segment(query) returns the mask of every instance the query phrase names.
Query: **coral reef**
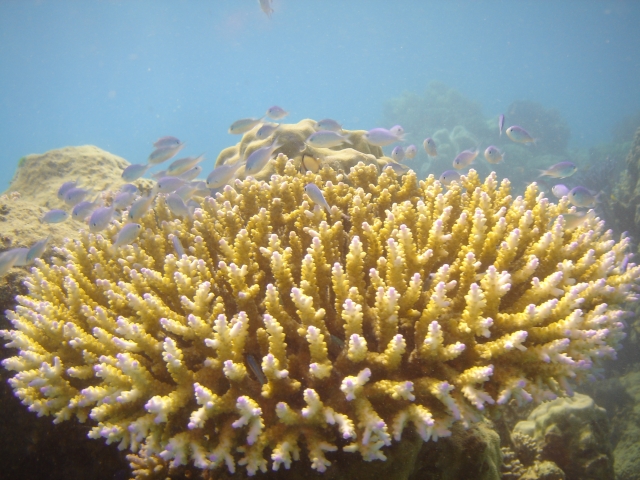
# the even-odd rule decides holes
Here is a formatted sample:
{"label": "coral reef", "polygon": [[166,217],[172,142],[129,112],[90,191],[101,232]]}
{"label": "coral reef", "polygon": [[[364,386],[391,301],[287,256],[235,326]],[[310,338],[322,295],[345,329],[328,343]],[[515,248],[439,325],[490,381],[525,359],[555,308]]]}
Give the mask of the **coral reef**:
{"label": "coral reef", "polygon": [[609,422],[605,410],[597,406],[591,398],[585,395],[576,393],[572,398],[561,398],[541,404],[531,413],[526,421],[518,422],[513,433],[529,437],[539,444],[541,450],[538,456],[552,461],[563,470],[568,480],[601,480],[614,479],[613,456],[610,440]]}
{"label": "coral reef", "polygon": [[[300,176],[296,163],[281,154],[272,163],[270,181],[240,180],[204,202],[191,219],[176,220],[162,199],[140,220],[143,230],[136,242],[113,253],[110,240],[123,225],[117,221],[104,235],[84,233],[58,250],[51,264],[38,260],[16,310],[7,314],[14,327],[1,333],[19,353],[2,364],[16,374],[9,381],[22,402],[39,415],[53,415],[55,423],[74,418],[91,423],[90,435],[136,453],[137,476],[144,478],[146,465],[163,465],[248,472],[288,469],[299,460],[319,472],[329,469],[336,455],[357,453],[364,461],[385,460],[395,442],[415,433],[420,442],[451,436],[454,425],[468,427],[482,421],[484,412],[514,399],[519,402],[542,401],[572,392],[573,384],[598,376],[604,359],[614,357],[623,335],[621,304],[636,297],[630,292],[640,273],[640,267],[620,268],[629,240],[616,243],[598,219],[591,217],[577,228],[565,229],[562,214],[569,211],[565,200],[553,205],[530,184],[523,197],[512,198],[508,179],[498,183],[492,174],[482,183],[474,170],[446,190],[432,177],[419,183],[413,171],[401,178],[387,168],[381,175],[376,164],[357,164],[347,175],[328,168]],[[329,212],[309,203],[303,192],[307,183],[317,183],[331,207]],[[176,244],[185,247],[185,254],[176,253]]]}
{"label": "coral reef", "polygon": [[[614,467],[617,480],[640,480],[640,366],[636,364],[633,370],[617,379],[622,388],[621,392],[611,390],[603,393],[607,396],[616,395],[611,401],[621,407],[613,417],[612,422],[616,430],[613,440],[615,444],[613,453],[615,461]],[[629,400],[625,403],[625,398]]]}
{"label": "coral reef", "polygon": [[636,131],[631,148],[626,158],[626,167],[624,171],[620,176],[618,182],[613,189],[613,195],[606,200],[606,204],[615,227],[621,231],[627,231],[636,239],[640,238],[640,127]]}

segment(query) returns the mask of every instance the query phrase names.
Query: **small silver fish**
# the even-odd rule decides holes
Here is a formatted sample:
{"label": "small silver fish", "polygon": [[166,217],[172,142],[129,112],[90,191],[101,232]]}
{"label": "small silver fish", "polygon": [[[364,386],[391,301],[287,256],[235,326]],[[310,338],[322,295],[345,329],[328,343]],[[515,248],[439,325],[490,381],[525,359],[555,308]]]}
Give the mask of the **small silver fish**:
{"label": "small silver fish", "polygon": [[129,183],[127,184],[125,184],[120,187],[120,192],[126,192],[137,193],[139,189],[138,188],[136,185]]}
{"label": "small silver fish", "polygon": [[568,213],[562,214],[564,221],[564,227],[567,231],[575,228],[579,226],[591,216],[582,212],[576,213]]}
{"label": "small silver fish", "polygon": [[100,207],[95,210],[91,215],[89,222],[89,228],[90,232],[97,233],[107,228],[113,217],[115,210],[115,205],[108,207]]}
{"label": "small silver fish", "polygon": [[504,114],[500,114],[499,117],[498,121],[499,131],[499,136],[503,135],[502,134],[505,118]]}
{"label": "small silver fish", "polygon": [[185,172],[181,174],[178,178],[182,179],[189,182],[193,180],[199,176],[202,172],[202,170],[203,170],[201,165],[196,165],[196,166]]}
{"label": "small silver fish", "polygon": [[120,230],[114,240],[114,242],[111,249],[114,254],[121,246],[128,245],[131,243],[137,238],[140,233],[142,229],[141,225],[137,223],[128,223]]}
{"label": "small silver fish", "polygon": [[41,219],[42,223],[51,223],[49,224],[59,223],[63,222],[69,218],[69,214],[66,211],[58,209],[54,209],[45,213]]}
{"label": "small silver fish", "polygon": [[208,176],[206,182],[207,187],[213,189],[219,188],[229,183],[236,173],[238,169],[244,165],[244,162],[239,161],[232,164],[227,164],[216,167]]}
{"label": "small silver fish", "polygon": [[536,139],[535,139],[525,130],[521,127],[515,125],[507,128],[506,133],[509,138],[514,142],[527,144],[528,143],[535,143]]}
{"label": "small silver fish", "polygon": [[177,145],[162,146],[157,148],[149,155],[148,160],[149,165],[155,165],[160,164],[172,158],[184,148],[185,143],[181,143]]}
{"label": "small silver fish", "polygon": [[268,382],[263,372],[255,358],[251,355],[246,355],[246,359],[249,366],[251,370],[254,374],[256,378],[261,385],[264,385]]}
{"label": "small silver fish", "polygon": [[178,194],[174,192],[168,195],[165,199],[167,205],[170,211],[175,215],[179,217],[191,217],[192,213],[183,200]]}
{"label": "small silver fish", "polygon": [[458,170],[463,169],[471,165],[479,153],[478,150],[473,151],[469,150],[465,150],[456,156],[453,162],[453,167]]}
{"label": "small silver fish", "polygon": [[179,139],[175,137],[171,136],[165,136],[160,138],[152,144],[156,148],[171,146],[176,146],[180,144],[181,143]]}
{"label": "small silver fish", "polygon": [[409,145],[405,150],[405,158],[410,159],[414,159],[417,154],[417,150],[416,146],[412,144],[413,145]]}
{"label": "small silver fish", "polygon": [[128,208],[132,204],[136,197],[136,193],[126,192],[119,192],[114,198],[113,203],[117,210],[122,210]]}
{"label": "small silver fish", "polygon": [[100,206],[100,201],[83,201],[73,207],[72,214],[72,219],[83,222],[94,210]]}
{"label": "small silver fish", "polygon": [[204,160],[204,155],[201,155],[197,157],[187,157],[176,160],[172,162],[169,166],[166,171],[166,176],[178,176],[190,170]]}
{"label": "small silver fish", "polygon": [[433,139],[429,137],[424,140],[423,145],[424,148],[428,156],[432,157],[436,157],[438,155],[436,145]]}
{"label": "small silver fish", "polygon": [[162,171],[155,172],[150,175],[151,178],[157,181],[158,180],[163,177],[167,176],[167,170],[160,170]]}
{"label": "small silver fish", "polygon": [[398,125],[392,126],[389,130],[391,133],[399,137],[401,137],[403,136],[405,132],[402,126]]}
{"label": "small silver fish", "polygon": [[540,176],[549,176],[553,178],[566,178],[571,176],[577,171],[577,167],[574,163],[566,161],[555,164],[545,170],[540,170]]}
{"label": "small silver fish", "polygon": [[205,181],[195,181],[197,182],[192,182],[191,185],[195,187],[195,189],[192,194],[192,196],[198,196],[203,197],[210,196],[211,192]]}
{"label": "small silver fish", "polygon": [[265,123],[260,127],[256,133],[256,138],[259,140],[264,140],[271,136],[273,132],[277,130],[280,126],[276,124],[271,124]]}
{"label": "small silver fish", "polygon": [[133,221],[137,221],[145,215],[150,208],[153,203],[155,199],[155,192],[152,191],[148,196],[139,198],[133,203],[129,209],[128,218]]}
{"label": "small silver fish", "polygon": [[503,162],[504,158],[504,154],[496,147],[492,145],[488,147],[484,152],[485,159],[492,164],[497,164]]}
{"label": "small silver fish", "polygon": [[50,236],[33,244],[29,249],[26,255],[26,263],[29,264],[33,262],[37,258],[41,258],[45,251],[49,242],[51,237]]}
{"label": "small silver fish", "polygon": [[267,16],[270,20],[272,14],[274,11],[272,7],[271,8],[272,0],[258,0],[261,9]]}
{"label": "small silver fish", "polygon": [[318,186],[312,183],[308,183],[304,188],[305,192],[312,201],[326,209],[329,214],[331,213],[331,209],[324,196],[322,192]]}
{"label": "small silver fish", "polygon": [[599,194],[595,194],[595,193],[582,186],[576,186],[568,193],[568,197],[570,202],[577,207],[594,207],[598,201]]}
{"label": "small silver fish", "polygon": [[72,188],[76,188],[77,182],[75,181],[69,181],[64,183],[60,186],[58,191],[57,194],[58,199],[63,200],[66,192]]}
{"label": "small silver fish", "polygon": [[342,125],[336,121],[332,119],[327,119],[322,120],[315,123],[314,129],[319,131],[322,130],[337,132],[342,132]]}
{"label": "small silver fish", "polygon": [[568,187],[563,184],[558,184],[552,187],[552,193],[555,197],[560,199],[561,198],[568,195],[568,194],[570,190]]}
{"label": "small silver fish", "polygon": [[72,207],[83,201],[86,196],[89,192],[85,189],[74,187],[65,192],[64,197],[64,201],[68,206]]}
{"label": "small silver fish", "polygon": [[250,154],[246,161],[245,171],[246,175],[254,175],[262,170],[268,163],[272,157],[275,150],[282,146],[277,139],[273,144],[258,149]]}
{"label": "small silver fish", "polygon": [[229,128],[228,132],[231,134],[244,134],[252,129],[261,122],[263,118],[246,118],[238,120],[232,124]]}
{"label": "small silver fish", "polygon": [[403,175],[409,172],[410,168],[406,165],[405,165],[398,163],[390,162],[385,165],[384,165],[383,169],[389,168],[393,170],[397,175]]}
{"label": "small silver fish", "polygon": [[395,161],[399,163],[403,160],[405,156],[405,152],[403,147],[401,146],[396,146],[392,151],[391,156]]}
{"label": "small silver fish", "polygon": [[179,259],[180,258],[186,254],[185,250],[181,243],[179,238],[175,235],[172,234],[172,243]]}
{"label": "small silver fish", "polygon": [[159,179],[157,185],[158,189],[158,193],[163,193],[165,194],[173,192],[182,186],[187,182],[180,178],[172,176],[166,176]]}
{"label": "small silver fish", "polygon": [[402,141],[403,140],[402,136],[392,132],[392,131],[382,128],[375,128],[370,130],[363,135],[363,137],[366,141],[372,145],[381,147],[389,145],[398,141]]}
{"label": "small silver fish", "polygon": [[439,178],[439,182],[444,185],[448,186],[453,182],[459,182],[461,177],[460,173],[454,170],[448,170],[444,172],[443,172]]}
{"label": "small silver fish", "polygon": [[121,178],[128,182],[134,181],[142,177],[147,171],[150,167],[150,164],[131,164],[124,169],[122,173]]}
{"label": "small silver fish", "polygon": [[5,275],[11,268],[15,266],[21,254],[21,250],[17,248],[0,253],[0,276]]}
{"label": "small silver fish", "polygon": [[177,189],[176,191],[172,193],[177,195],[184,201],[188,200],[198,188],[197,182],[195,183],[188,183]]}
{"label": "small silver fish", "polygon": [[352,144],[347,135],[342,135],[334,131],[322,130],[314,133],[309,136],[306,141],[307,145],[318,148],[330,148],[338,146],[344,143]]}
{"label": "small silver fish", "polygon": [[289,112],[286,111],[280,107],[276,105],[274,105],[267,110],[266,115],[267,116],[275,120],[279,120],[289,115]]}

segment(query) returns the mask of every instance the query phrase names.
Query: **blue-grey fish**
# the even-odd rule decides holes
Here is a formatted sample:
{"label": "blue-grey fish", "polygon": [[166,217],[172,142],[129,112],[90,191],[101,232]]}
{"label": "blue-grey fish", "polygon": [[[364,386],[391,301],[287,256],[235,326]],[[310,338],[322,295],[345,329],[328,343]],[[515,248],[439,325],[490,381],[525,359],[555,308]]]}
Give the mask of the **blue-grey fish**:
{"label": "blue-grey fish", "polygon": [[599,194],[597,194],[582,186],[576,186],[568,193],[568,197],[570,202],[577,207],[594,207],[598,201]]}
{"label": "blue-grey fish", "polygon": [[120,189],[121,192],[126,192],[137,193],[139,189],[138,188],[136,185],[129,183],[121,186]]}
{"label": "blue-grey fish", "polygon": [[21,254],[21,250],[16,248],[0,253],[0,276],[5,275],[11,268],[15,266]]}
{"label": "blue-grey fish", "polygon": [[383,128],[375,128],[370,130],[363,135],[366,141],[372,145],[381,147],[389,145],[398,141],[402,141],[403,139],[402,135],[399,135],[388,130]]}
{"label": "blue-grey fish", "polygon": [[172,243],[179,259],[180,258],[186,254],[185,250],[180,240],[176,235],[172,234]]}
{"label": "blue-grey fish", "polygon": [[231,134],[243,134],[254,128],[256,126],[263,120],[263,116],[262,118],[247,118],[238,120],[232,124],[229,128],[228,132]]}
{"label": "blue-grey fish", "polygon": [[261,9],[267,16],[270,20],[272,14],[274,11],[272,7],[271,8],[272,2],[272,0],[258,0]]}
{"label": "blue-grey fish", "polygon": [[173,192],[188,182],[180,178],[172,176],[166,176],[159,179],[157,185],[158,189],[158,193],[169,193]]}
{"label": "blue-grey fish", "polygon": [[93,233],[97,233],[107,228],[111,221],[113,217],[115,210],[115,205],[108,207],[100,207],[95,210],[91,215],[89,222],[89,230]]}
{"label": "blue-grey fish", "polygon": [[201,165],[197,165],[195,166],[189,170],[179,175],[179,178],[189,182],[193,180],[199,176],[202,172],[202,170],[203,170]]}
{"label": "blue-grey fish", "polygon": [[86,196],[89,192],[85,189],[74,187],[65,192],[64,197],[64,201],[68,206],[72,207],[83,201]]}
{"label": "blue-grey fish", "polygon": [[456,156],[453,162],[453,167],[458,170],[463,169],[471,165],[479,153],[478,150],[473,151],[469,150],[464,150]]}
{"label": "blue-grey fish", "polygon": [[156,181],[163,177],[167,176],[167,170],[165,169],[166,170],[162,170],[153,173],[149,176]]}
{"label": "blue-grey fish", "polygon": [[136,197],[136,193],[126,192],[120,192],[115,195],[113,202],[117,210],[122,210],[128,208],[132,204]]}
{"label": "blue-grey fish", "polygon": [[197,157],[192,156],[179,159],[172,162],[169,166],[166,171],[166,176],[178,176],[190,170],[204,160],[204,155],[201,155]]}
{"label": "blue-grey fish", "polygon": [[277,139],[273,144],[259,148],[250,154],[246,161],[245,171],[246,175],[254,175],[262,170],[268,163],[272,157],[275,150],[282,146]]}
{"label": "blue-grey fish", "polygon": [[497,164],[503,162],[504,158],[504,154],[496,147],[492,145],[487,148],[484,153],[485,158],[489,163],[493,164]]}
{"label": "blue-grey fish", "polygon": [[259,140],[264,140],[271,136],[273,132],[277,130],[280,126],[276,124],[266,123],[260,127],[256,133],[256,138]]}
{"label": "blue-grey fish", "polygon": [[526,130],[519,126],[514,125],[506,129],[506,133],[509,138],[514,142],[527,144],[528,143],[535,143],[536,139],[533,138]]}
{"label": "blue-grey fish", "polygon": [[29,249],[26,255],[26,263],[29,264],[33,262],[37,258],[41,258],[45,251],[49,242],[51,237],[50,236],[33,244]]}
{"label": "blue-grey fish", "polygon": [[439,178],[439,182],[444,185],[446,186],[450,185],[453,181],[459,182],[461,177],[460,173],[454,170],[448,170],[444,172],[443,172]]}
{"label": "blue-grey fish", "polygon": [[284,118],[290,114],[286,111],[280,107],[276,105],[274,105],[267,110],[266,115],[272,119],[277,120]]}
{"label": "blue-grey fish", "polygon": [[399,163],[403,160],[405,156],[405,152],[403,147],[401,146],[397,146],[392,150],[391,157],[395,161]]}
{"label": "blue-grey fish", "polygon": [[331,213],[331,209],[322,192],[318,186],[312,183],[308,183],[304,188],[305,192],[312,201],[317,204],[326,209],[329,214]]}
{"label": "blue-grey fish", "polygon": [[219,188],[229,183],[237,172],[237,170],[246,163],[239,161],[232,164],[226,164],[216,167],[208,176],[206,182],[207,187],[211,189]]}
{"label": "blue-grey fish", "polygon": [[57,195],[58,199],[63,200],[64,198],[65,193],[72,188],[76,188],[77,182],[75,181],[70,181],[63,183],[59,188]]}
{"label": "blue-grey fish", "polygon": [[577,170],[577,166],[573,163],[568,161],[564,161],[553,165],[545,170],[540,170],[540,176],[549,176],[553,178],[565,178],[569,177],[574,174]]}
{"label": "blue-grey fish", "polygon": [[181,143],[177,145],[162,146],[157,148],[149,155],[148,160],[149,165],[155,165],[160,164],[174,157],[178,152],[184,148],[185,143]]}
{"label": "blue-grey fish", "polygon": [[20,248],[13,249],[15,256],[16,254],[16,259],[14,265],[12,266],[25,266],[29,264],[27,260],[27,256],[29,251],[29,248],[23,247],[18,247]]}
{"label": "blue-grey fish", "polygon": [[72,219],[83,222],[94,210],[100,206],[100,201],[86,201],[86,200],[79,203],[73,208],[72,213]]}
{"label": "blue-grey fish", "polygon": [[410,159],[416,158],[415,157],[417,153],[417,149],[416,146],[412,144],[413,145],[409,145],[405,150],[405,158]]}
{"label": "blue-grey fish", "polygon": [[137,223],[128,223],[120,230],[114,240],[114,242],[111,248],[112,253],[115,253],[119,248],[123,246],[128,245],[134,241],[138,236],[142,230],[142,226]]}
{"label": "blue-grey fish", "polygon": [[171,136],[165,136],[160,138],[152,144],[156,148],[171,146],[176,146],[180,144],[181,143],[179,139],[175,137]]}
{"label": "blue-grey fish", "polygon": [[314,133],[309,136],[306,141],[307,145],[318,148],[330,148],[338,146],[344,143],[352,144],[347,135],[342,135],[334,131],[322,130]]}
{"label": "blue-grey fish", "polygon": [[261,385],[266,385],[267,381],[266,377],[263,372],[253,355],[246,355],[246,359],[249,366],[251,370],[254,374],[256,378]]}
{"label": "blue-grey fish", "polygon": [[503,135],[502,134],[505,118],[504,114],[500,114],[499,117],[498,121],[499,131],[499,136]]}
{"label": "blue-grey fish", "polygon": [[128,218],[132,221],[137,221],[145,215],[150,208],[153,203],[155,199],[155,193],[153,190],[148,196],[142,197],[138,199],[133,203],[129,209]]}
{"label": "blue-grey fish", "polygon": [[558,184],[552,187],[552,193],[555,197],[560,199],[561,198],[568,195],[570,190],[568,187],[563,184]]}
{"label": "blue-grey fish", "polygon": [[403,127],[399,125],[392,126],[389,130],[391,133],[399,137],[403,137],[403,136],[405,132]]}
{"label": "blue-grey fish", "polygon": [[188,200],[194,193],[198,188],[197,182],[192,183],[188,183],[177,189],[176,191],[172,193],[177,195],[184,201]]}
{"label": "blue-grey fish", "polygon": [[45,213],[41,219],[42,223],[51,223],[51,224],[64,222],[68,217],[69,219],[69,215],[66,211],[59,209],[54,209]]}
{"label": "blue-grey fish", "polygon": [[147,171],[150,167],[150,164],[131,164],[124,169],[122,173],[121,178],[128,182],[134,181],[142,177]]}
{"label": "blue-grey fish", "polygon": [[179,217],[191,217],[192,211],[187,207],[182,198],[175,192],[168,195],[165,199],[167,205],[170,211],[175,215]]}
{"label": "blue-grey fish", "polygon": [[406,165],[398,163],[390,162],[383,166],[383,169],[389,168],[393,170],[397,175],[403,175],[407,173],[411,169]]}
{"label": "blue-grey fish", "polygon": [[322,130],[338,132],[342,132],[342,125],[336,121],[332,119],[326,118],[315,123],[314,129],[318,131]]}
{"label": "blue-grey fish", "polygon": [[428,156],[432,157],[436,157],[438,155],[436,145],[434,140],[430,137],[429,137],[424,140],[423,145],[424,148]]}

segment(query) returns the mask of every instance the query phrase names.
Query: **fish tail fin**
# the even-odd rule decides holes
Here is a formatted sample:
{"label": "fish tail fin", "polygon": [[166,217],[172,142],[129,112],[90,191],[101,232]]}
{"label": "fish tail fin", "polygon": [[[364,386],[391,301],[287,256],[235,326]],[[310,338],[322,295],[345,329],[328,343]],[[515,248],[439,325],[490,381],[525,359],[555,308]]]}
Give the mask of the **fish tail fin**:
{"label": "fish tail fin", "polygon": [[547,170],[539,170],[540,174],[538,177],[538,178],[540,177],[549,175]]}
{"label": "fish tail fin", "polygon": [[346,134],[348,135],[343,135],[343,137],[344,141],[350,145],[354,145],[354,144],[350,137],[351,137],[351,134]]}

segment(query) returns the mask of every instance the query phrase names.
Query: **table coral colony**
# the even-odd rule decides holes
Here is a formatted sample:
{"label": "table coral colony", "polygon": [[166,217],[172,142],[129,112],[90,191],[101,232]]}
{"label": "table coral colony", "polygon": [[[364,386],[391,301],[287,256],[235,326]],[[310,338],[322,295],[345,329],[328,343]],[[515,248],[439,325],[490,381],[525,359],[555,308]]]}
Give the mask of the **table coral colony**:
{"label": "table coral colony", "polygon": [[[15,328],[1,333],[19,353],[3,363],[16,374],[9,381],[20,400],[38,415],[53,415],[55,423],[74,418],[93,424],[89,435],[138,453],[135,464],[192,465],[200,469],[246,469],[247,474],[286,468],[305,455],[315,471],[326,471],[337,448],[368,460],[385,460],[385,449],[411,428],[427,442],[449,435],[455,421],[467,426],[481,420],[484,411],[510,401],[537,402],[572,393],[573,385],[598,375],[604,359],[614,357],[623,336],[623,304],[633,299],[640,266],[622,264],[630,239],[615,242],[601,219],[588,215],[580,226],[569,228],[562,215],[570,211],[566,197],[553,205],[531,183],[522,197],[513,198],[506,178],[499,185],[493,173],[482,183],[474,170],[446,188],[432,177],[419,182],[412,171],[402,177],[390,170],[360,163],[345,173],[327,167],[301,175],[295,162],[280,154],[273,162],[275,173],[268,181],[240,180],[204,202],[191,219],[172,216],[162,197],[140,222],[144,228],[136,243],[113,253],[110,240],[124,226],[116,221],[105,235],[87,233],[59,248],[50,265],[38,260],[27,283],[30,292],[8,316]],[[309,201],[303,188],[311,182],[319,186],[331,208],[327,211]]]}

